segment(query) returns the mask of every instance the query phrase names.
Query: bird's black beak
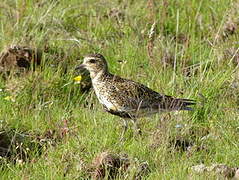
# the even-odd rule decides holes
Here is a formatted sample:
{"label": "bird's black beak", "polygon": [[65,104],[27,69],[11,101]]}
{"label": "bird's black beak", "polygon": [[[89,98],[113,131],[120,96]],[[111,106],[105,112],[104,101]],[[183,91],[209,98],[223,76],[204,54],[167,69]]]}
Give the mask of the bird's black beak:
{"label": "bird's black beak", "polygon": [[83,64],[81,64],[75,68],[76,71],[85,69],[85,65]]}

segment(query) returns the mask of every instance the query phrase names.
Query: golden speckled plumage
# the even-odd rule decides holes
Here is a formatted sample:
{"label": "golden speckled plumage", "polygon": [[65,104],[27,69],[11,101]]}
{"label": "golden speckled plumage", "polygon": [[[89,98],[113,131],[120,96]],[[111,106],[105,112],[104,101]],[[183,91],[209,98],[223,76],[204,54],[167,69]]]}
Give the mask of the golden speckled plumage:
{"label": "golden speckled plumage", "polygon": [[134,119],[156,113],[164,111],[181,110],[188,110],[192,109],[188,106],[195,104],[193,100],[186,99],[182,99],[174,98],[170,96],[162,95],[156,92],[142,84],[136,82],[131,80],[121,78],[121,77],[111,74],[108,70],[107,62],[103,56],[99,54],[90,54],[84,58],[84,63],[79,67],[83,67],[89,70],[92,81],[93,88],[99,100],[103,105],[108,112],[112,114],[117,115],[124,118],[129,118]]}

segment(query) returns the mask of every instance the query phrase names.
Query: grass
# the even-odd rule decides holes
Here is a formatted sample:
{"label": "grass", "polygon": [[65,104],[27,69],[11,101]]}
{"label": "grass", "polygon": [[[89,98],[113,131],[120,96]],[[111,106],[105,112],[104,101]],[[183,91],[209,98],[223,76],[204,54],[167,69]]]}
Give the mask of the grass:
{"label": "grass", "polygon": [[[239,128],[238,113],[239,98],[238,55],[238,2],[225,0],[217,1],[185,1],[163,1],[151,4],[143,0],[131,1],[61,0],[63,1],[3,0],[0,10],[0,47],[1,51],[12,44],[24,45],[44,50],[42,66],[20,77],[14,76],[10,77],[6,80],[0,78],[0,122],[1,132],[11,132],[9,137],[27,137],[22,146],[30,147],[27,160],[21,161],[21,157],[12,157],[11,161],[2,156],[1,179],[83,179],[87,177],[84,166],[90,163],[98,153],[105,151],[116,153],[125,153],[132,158],[136,158],[140,161],[145,161],[149,164],[150,172],[142,178],[149,179],[216,179],[215,173],[197,174],[190,171],[190,167],[202,163],[209,165],[216,163],[221,163],[233,167],[238,167],[239,162],[238,151]],[[140,138],[133,138],[131,129],[126,135],[126,140],[123,144],[119,144],[119,137],[122,129],[119,118],[105,113],[92,92],[83,94],[80,90],[80,86],[73,83],[74,67],[81,62],[83,55],[92,52],[102,53],[108,60],[111,71],[124,77],[138,81],[164,94],[187,98],[196,99],[198,103],[193,112],[167,113],[141,119],[140,124],[144,135]],[[192,142],[197,147],[203,147],[189,155],[187,151],[179,150],[169,145],[178,138]],[[150,39],[148,34],[154,21],[156,26]],[[14,96],[14,102],[4,99],[7,96]],[[42,140],[40,150],[37,138]],[[133,170],[128,178],[133,177]],[[175,127],[182,124],[182,128]]]}

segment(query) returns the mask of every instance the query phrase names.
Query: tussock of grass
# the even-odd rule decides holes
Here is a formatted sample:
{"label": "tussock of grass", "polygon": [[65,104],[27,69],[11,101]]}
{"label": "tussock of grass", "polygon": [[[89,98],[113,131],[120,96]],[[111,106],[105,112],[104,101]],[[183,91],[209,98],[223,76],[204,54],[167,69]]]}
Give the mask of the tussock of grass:
{"label": "tussock of grass", "polygon": [[[90,164],[97,155],[103,152],[112,152],[116,154],[126,154],[130,157],[147,163],[150,170],[143,178],[152,179],[212,179],[218,177],[216,173],[199,174],[189,171],[192,166],[200,164],[210,165],[220,163],[232,167],[238,167],[239,161],[238,154],[238,107],[239,103],[238,48],[238,3],[234,1],[166,1],[158,2],[151,0],[147,1],[99,1],[93,0],[73,1],[21,1],[3,0],[0,6],[1,24],[0,37],[0,50],[2,51],[14,44],[42,50],[42,64],[22,74],[17,74],[0,78],[0,138],[0,142],[6,142],[11,151],[11,158],[2,154],[1,161],[1,179],[19,179],[23,178],[40,179],[83,179],[89,176],[86,166]],[[126,135],[125,143],[118,142],[121,129],[120,119],[104,112],[90,88],[87,73],[82,76],[82,84],[75,84],[73,78],[77,75],[74,71],[75,66],[81,63],[83,55],[94,52],[102,53],[109,61],[111,71],[124,77],[136,80],[162,93],[175,96],[195,99],[198,103],[193,112],[168,113],[141,119],[139,123],[143,131],[143,136],[139,138],[134,138],[131,129]],[[31,151],[21,157],[19,151],[13,151],[17,144],[21,144],[20,148],[25,151],[27,147]],[[138,171],[135,167],[135,171],[131,171],[117,178],[133,178]],[[11,144],[14,135],[29,135]],[[34,140],[37,145],[31,144]]]}

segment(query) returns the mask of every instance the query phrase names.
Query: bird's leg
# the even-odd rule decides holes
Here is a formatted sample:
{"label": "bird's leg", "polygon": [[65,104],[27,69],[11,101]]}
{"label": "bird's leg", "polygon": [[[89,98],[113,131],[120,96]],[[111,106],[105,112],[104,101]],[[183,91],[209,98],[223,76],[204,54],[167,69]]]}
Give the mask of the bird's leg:
{"label": "bird's leg", "polygon": [[123,119],[123,130],[121,134],[120,141],[123,141],[124,140],[124,136],[128,128],[128,123],[126,119]]}
{"label": "bird's leg", "polygon": [[131,121],[133,124],[134,134],[137,135],[142,135],[141,129],[138,127],[138,123],[137,123],[136,119],[131,119]]}

